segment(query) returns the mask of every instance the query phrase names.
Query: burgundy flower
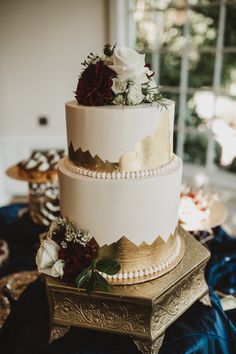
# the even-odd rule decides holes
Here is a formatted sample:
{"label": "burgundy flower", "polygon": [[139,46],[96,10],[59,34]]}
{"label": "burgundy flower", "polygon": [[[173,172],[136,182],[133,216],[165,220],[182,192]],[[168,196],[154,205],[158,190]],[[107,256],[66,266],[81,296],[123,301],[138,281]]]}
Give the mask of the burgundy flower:
{"label": "burgundy flower", "polygon": [[150,71],[152,71],[152,74],[146,76],[149,78],[153,77],[155,74],[154,70],[153,72],[151,68],[151,64],[146,64],[143,66],[147,67]]}
{"label": "burgundy flower", "polygon": [[91,239],[85,247],[78,243],[70,242],[67,243],[67,248],[62,248],[59,250],[58,257],[59,259],[63,259],[65,261],[65,265],[63,279],[67,282],[74,283],[77,276],[83,269],[88,268],[91,264],[92,260],[96,257],[98,249],[98,245],[94,239]]}
{"label": "burgundy flower", "polygon": [[116,72],[111,69],[106,65],[105,65],[103,61],[99,61],[94,64],[90,64],[83,72],[78,82],[77,88],[75,93],[75,97],[79,104],[90,106],[99,106],[108,104],[113,94],[111,87],[112,87],[113,83],[112,78],[117,76]]}

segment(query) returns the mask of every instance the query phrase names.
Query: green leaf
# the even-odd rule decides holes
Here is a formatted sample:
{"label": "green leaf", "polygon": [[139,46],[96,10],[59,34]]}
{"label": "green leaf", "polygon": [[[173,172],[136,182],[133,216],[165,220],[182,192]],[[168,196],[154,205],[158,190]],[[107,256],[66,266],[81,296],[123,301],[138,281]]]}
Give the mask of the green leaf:
{"label": "green leaf", "polygon": [[98,271],[94,270],[88,268],[84,270],[77,276],[76,281],[77,287],[81,287],[85,289],[88,295],[92,294],[96,288],[100,290],[105,292],[109,292],[109,286],[107,280],[100,275]]}
{"label": "green leaf", "polygon": [[98,272],[94,272],[95,276],[96,283],[96,287],[100,289],[99,290],[106,292],[109,292],[109,285],[106,279],[101,276]]}
{"label": "green leaf", "polygon": [[96,259],[92,259],[91,263],[91,267],[94,268],[96,268],[96,264],[97,260]]}
{"label": "green leaf", "polygon": [[75,282],[77,287],[80,288],[81,288],[84,283],[91,277],[91,269],[89,268],[87,268],[83,270],[76,278]]}
{"label": "green leaf", "polygon": [[76,284],[78,288],[85,288],[88,295],[92,294],[95,289],[97,288],[102,291],[107,292],[109,292],[109,285],[106,279],[102,277],[102,276],[99,272],[103,272],[107,274],[112,275],[116,274],[120,270],[120,266],[117,261],[110,259],[103,259],[98,261],[94,260],[93,261],[90,267],[87,268],[82,271],[77,277],[75,281]]}
{"label": "green leaf", "polygon": [[96,287],[96,272],[93,270],[92,270],[89,278],[86,284],[85,283],[85,288],[88,295],[92,294]]}
{"label": "green leaf", "polygon": [[101,272],[105,273],[109,275],[113,275],[119,272],[120,268],[120,267],[119,263],[115,260],[111,259],[102,259],[98,261],[97,261],[96,265],[96,269]]}

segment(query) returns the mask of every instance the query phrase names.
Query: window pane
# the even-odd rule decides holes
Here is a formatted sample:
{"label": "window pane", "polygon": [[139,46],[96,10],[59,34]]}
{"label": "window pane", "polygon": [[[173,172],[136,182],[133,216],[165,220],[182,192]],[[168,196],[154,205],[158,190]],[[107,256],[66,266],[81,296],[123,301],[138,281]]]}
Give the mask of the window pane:
{"label": "window pane", "polygon": [[194,50],[189,52],[189,61],[188,65],[189,71],[189,77],[188,81],[189,87],[196,88],[208,87],[212,87],[213,81],[214,70],[215,58],[215,54],[209,53],[201,53]]}
{"label": "window pane", "polygon": [[[208,119],[201,113],[204,112],[205,104],[205,100],[201,98],[201,91],[200,91],[196,94],[187,96],[187,104],[185,116],[185,122],[187,127],[195,128],[196,129],[200,132],[204,132],[206,130],[206,126]],[[196,99],[200,96],[200,99]]]}
{"label": "window pane", "polygon": [[190,23],[189,48],[188,60],[189,80],[188,85],[193,88],[212,87],[213,81],[214,69],[218,22],[219,18],[219,6],[199,6],[190,11],[189,17]]}
{"label": "window pane", "polygon": [[206,6],[200,7],[200,6],[190,11],[189,15],[190,23],[190,43],[191,47],[199,49],[199,48],[216,46],[217,36],[217,32],[219,16],[219,6]]}
{"label": "window pane", "polygon": [[208,140],[208,136],[202,133],[201,134],[195,133],[187,133],[185,137],[184,148],[184,158],[183,156],[184,161],[190,163],[198,165],[205,165],[206,161],[206,157]]}
{"label": "window pane", "polygon": [[[222,96],[217,97],[213,90],[213,83],[217,41],[219,30],[219,23],[220,5],[224,1],[200,0],[137,0],[132,2],[136,7],[134,14],[138,35],[137,48],[143,52],[148,53],[146,61],[153,64],[152,69],[156,72],[159,84],[163,87],[166,97],[175,101],[175,118],[174,147],[175,149],[178,137],[178,118],[181,63],[185,43],[188,38],[188,68],[183,68],[188,70],[187,96],[184,120],[184,161],[199,165],[206,165],[209,136],[209,130],[213,121],[212,129],[215,137],[213,149],[213,161],[218,167],[236,172],[236,120],[235,116],[236,108],[236,28],[235,23],[236,1],[225,1],[226,11],[226,16],[223,49],[223,60],[220,81]],[[188,15],[189,23],[189,37],[184,38],[184,28]],[[208,157],[211,157],[211,151],[208,151]],[[212,143],[208,147],[212,150]],[[218,86],[218,76],[216,82]],[[191,10],[186,11],[187,7]]]}
{"label": "window pane", "polygon": [[186,0],[132,0],[131,3],[131,9],[142,10],[140,9],[151,10],[165,10],[169,7],[182,8],[186,5]]}
{"label": "window pane", "polygon": [[159,18],[162,17],[160,13],[156,12],[147,11],[143,12],[134,12],[133,16],[134,16],[135,23],[136,29],[136,48],[138,51],[145,52],[151,51],[156,49],[160,40],[160,34],[159,29],[160,27],[159,22]]}
{"label": "window pane", "polygon": [[214,92],[211,90],[198,90],[194,95],[194,105],[195,103],[197,113],[202,120],[206,123],[214,117],[216,109],[216,100]]}
{"label": "window pane", "polygon": [[160,48],[160,47],[164,48],[168,47],[170,50],[179,52],[183,47],[184,42],[183,33],[183,25],[186,19],[185,15],[185,11],[181,9],[170,8],[165,11],[157,11],[159,10],[152,11],[148,11],[139,9],[137,4],[137,9],[133,13],[133,18],[135,23],[136,31],[136,49],[139,51],[154,51]]}
{"label": "window pane", "polygon": [[216,162],[217,166],[224,169],[236,172],[236,119],[235,115],[236,109],[236,98],[224,97],[222,96],[217,98],[216,105],[216,118],[212,124],[212,129],[215,136],[215,139],[219,146],[220,154],[219,158]]}
{"label": "window pane", "polygon": [[162,44],[162,48],[166,50],[175,52],[175,53],[180,55],[182,53],[184,44],[185,43],[183,31],[184,25],[186,21],[186,13],[184,9],[170,8],[164,12],[163,19],[163,27]]}
{"label": "window pane", "polygon": [[224,45],[225,47],[229,46],[232,47],[232,46],[236,47],[236,24],[235,26],[236,21],[235,17],[236,9],[236,4],[234,5],[228,5],[226,8],[226,23],[224,39]]}
{"label": "window pane", "polygon": [[160,85],[171,86],[179,86],[180,80],[180,72],[181,58],[180,56],[173,53],[167,52],[161,54],[160,71]]}
{"label": "window pane", "polygon": [[226,94],[236,96],[236,53],[225,53],[223,56],[223,61],[221,77],[221,81],[222,89]]}
{"label": "window pane", "polygon": [[206,5],[211,3],[209,2],[213,0],[188,0],[189,5],[193,5],[191,6],[198,5]]}

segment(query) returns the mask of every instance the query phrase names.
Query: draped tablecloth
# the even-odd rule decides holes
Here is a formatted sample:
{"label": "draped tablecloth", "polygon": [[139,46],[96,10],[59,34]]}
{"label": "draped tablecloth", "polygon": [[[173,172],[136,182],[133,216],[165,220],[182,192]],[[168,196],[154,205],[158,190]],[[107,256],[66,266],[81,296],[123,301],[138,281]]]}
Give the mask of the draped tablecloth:
{"label": "draped tablecloth", "polygon": [[[224,312],[221,306],[219,298],[216,294],[217,290],[229,294],[236,294],[236,240],[227,235],[221,227],[214,229],[215,237],[206,244],[213,254],[206,270],[206,277],[210,290],[210,295],[212,303],[212,307],[205,306],[198,301],[173,324],[167,329],[163,345],[159,353],[164,354],[236,354],[236,310]],[[12,311],[0,332],[0,354],[139,354],[137,348],[129,337],[73,328],[62,338],[48,345],[48,327],[49,319],[47,299],[44,286],[40,277],[23,292],[18,302],[11,299],[12,305]],[[0,268],[0,277],[18,271],[35,269],[34,257],[39,243],[38,235],[46,228],[34,224],[27,213],[17,218],[17,212],[22,206],[14,205],[0,209],[0,238],[7,240],[11,255],[7,263]]]}

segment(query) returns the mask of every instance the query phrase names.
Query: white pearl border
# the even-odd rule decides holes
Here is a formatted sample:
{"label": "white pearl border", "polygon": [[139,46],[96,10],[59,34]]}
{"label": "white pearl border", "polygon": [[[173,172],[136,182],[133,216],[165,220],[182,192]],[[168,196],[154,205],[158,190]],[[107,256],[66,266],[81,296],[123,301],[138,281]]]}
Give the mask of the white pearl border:
{"label": "white pearl border", "polygon": [[111,280],[115,282],[117,280],[124,280],[137,278],[154,274],[161,272],[173,262],[179,254],[181,247],[181,242],[179,236],[177,236],[176,245],[176,247],[174,253],[164,261],[159,264],[150,266],[144,269],[139,270],[135,270],[132,272],[130,272],[118,273],[112,276],[104,273],[100,274],[106,279]]}
{"label": "white pearl border", "polygon": [[176,167],[178,159],[176,155],[174,153],[171,161],[161,166],[154,169],[145,170],[137,171],[117,172],[115,171],[111,173],[109,172],[101,172],[95,171],[82,167],[77,166],[72,163],[67,156],[66,158],[65,156],[64,161],[66,166],[71,172],[82,175],[94,178],[101,179],[132,179],[141,178],[145,177],[158,175],[165,172],[170,171]]}

